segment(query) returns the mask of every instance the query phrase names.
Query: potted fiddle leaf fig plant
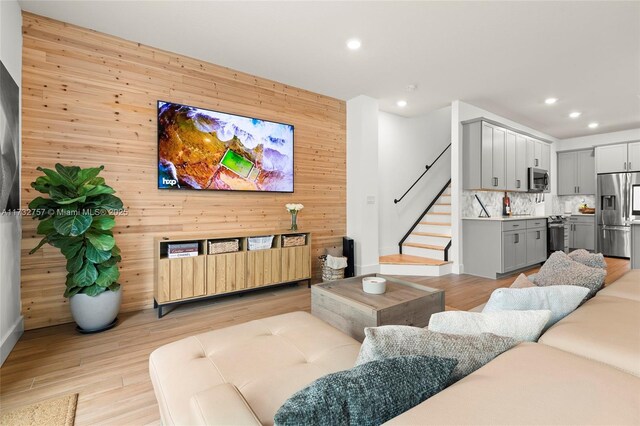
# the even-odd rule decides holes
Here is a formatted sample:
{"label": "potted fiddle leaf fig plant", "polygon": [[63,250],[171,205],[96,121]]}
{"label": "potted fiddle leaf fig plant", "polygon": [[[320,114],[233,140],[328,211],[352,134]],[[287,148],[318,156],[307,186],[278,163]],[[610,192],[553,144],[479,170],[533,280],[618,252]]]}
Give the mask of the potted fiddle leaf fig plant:
{"label": "potted fiddle leaf fig plant", "polygon": [[30,253],[34,253],[45,244],[58,248],[66,260],[66,289],[63,296],[70,299],[71,313],[81,332],[95,332],[109,329],[115,324],[121,301],[121,286],[117,281],[120,275],[118,264],[121,260],[120,250],[115,243],[112,229],[115,225],[115,214],[123,211],[123,204],[120,198],[114,195],[115,190],[106,184],[104,178],[98,176],[105,167],[85,168],[56,164],[54,170],[37,167],[44,174],[31,183],[31,187],[44,195],[32,200],[28,205],[34,219],[40,220],[36,232],[44,237]]}

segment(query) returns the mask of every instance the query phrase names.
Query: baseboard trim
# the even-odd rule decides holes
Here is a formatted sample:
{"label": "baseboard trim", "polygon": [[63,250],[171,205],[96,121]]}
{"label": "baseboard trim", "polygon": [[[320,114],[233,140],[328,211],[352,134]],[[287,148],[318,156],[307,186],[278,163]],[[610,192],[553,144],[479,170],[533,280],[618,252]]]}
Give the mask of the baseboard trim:
{"label": "baseboard trim", "polygon": [[2,365],[24,332],[24,319],[22,315],[17,318],[17,319],[9,330],[6,336],[4,336],[1,344],[0,345],[0,366]]}
{"label": "baseboard trim", "polygon": [[378,264],[365,265],[361,265],[355,264],[356,275],[364,275],[368,274],[379,273],[380,269],[380,265]]}

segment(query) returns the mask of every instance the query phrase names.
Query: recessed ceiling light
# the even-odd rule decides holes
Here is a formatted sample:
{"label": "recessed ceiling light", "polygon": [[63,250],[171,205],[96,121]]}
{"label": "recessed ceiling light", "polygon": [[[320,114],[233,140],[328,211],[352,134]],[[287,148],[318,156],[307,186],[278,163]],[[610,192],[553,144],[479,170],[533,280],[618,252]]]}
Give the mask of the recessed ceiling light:
{"label": "recessed ceiling light", "polygon": [[576,112],[571,112],[569,115],[570,118],[575,118],[573,119],[580,117],[581,113],[582,112],[574,111]]}
{"label": "recessed ceiling light", "polygon": [[403,108],[401,107],[406,107],[407,105],[407,101],[403,100],[400,100],[396,102],[397,106]]}
{"label": "recessed ceiling light", "polygon": [[361,46],[361,41],[357,39],[351,39],[347,41],[347,47],[351,50],[358,50]]}
{"label": "recessed ceiling light", "polygon": [[591,122],[593,123],[589,123],[588,126],[589,128],[594,129],[598,127],[599,125],[599,123],[595,122]]}
{"label": "recessed ceiling light", "polygon": [[545,101],[546,104],[550,105],[554,104],[559,100],[556,98],[547,98]]}

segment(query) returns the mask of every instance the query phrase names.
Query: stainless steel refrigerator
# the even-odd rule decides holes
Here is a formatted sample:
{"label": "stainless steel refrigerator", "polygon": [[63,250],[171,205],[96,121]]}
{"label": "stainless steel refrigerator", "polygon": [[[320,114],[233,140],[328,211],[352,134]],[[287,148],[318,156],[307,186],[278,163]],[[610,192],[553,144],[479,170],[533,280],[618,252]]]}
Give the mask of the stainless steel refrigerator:
{"label": "stainless steel refrigerator", "polygon": [[607,256],[624,257],[629,258],[631,247],[630,237],[631,231],[630,222],[634,220],[640,220],[640,216],[633,216],[632,211],[631,186],[640,184],[640,173],[616,173],[612,174],[598,174],[597,184],[596,213],[598,251]]}

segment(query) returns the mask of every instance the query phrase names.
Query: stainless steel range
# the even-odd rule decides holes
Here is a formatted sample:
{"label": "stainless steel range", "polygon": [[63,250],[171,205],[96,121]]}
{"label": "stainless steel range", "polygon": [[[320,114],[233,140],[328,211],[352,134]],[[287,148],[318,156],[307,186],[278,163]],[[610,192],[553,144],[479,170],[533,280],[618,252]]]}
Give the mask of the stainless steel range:
{"label": "stainless steel range", "polygon": [[548,218],[548,253],[550,254],[556,251],[560,251],[569,252],[569,226],[566,226],[567,218],[560,215],[553,215]]}

